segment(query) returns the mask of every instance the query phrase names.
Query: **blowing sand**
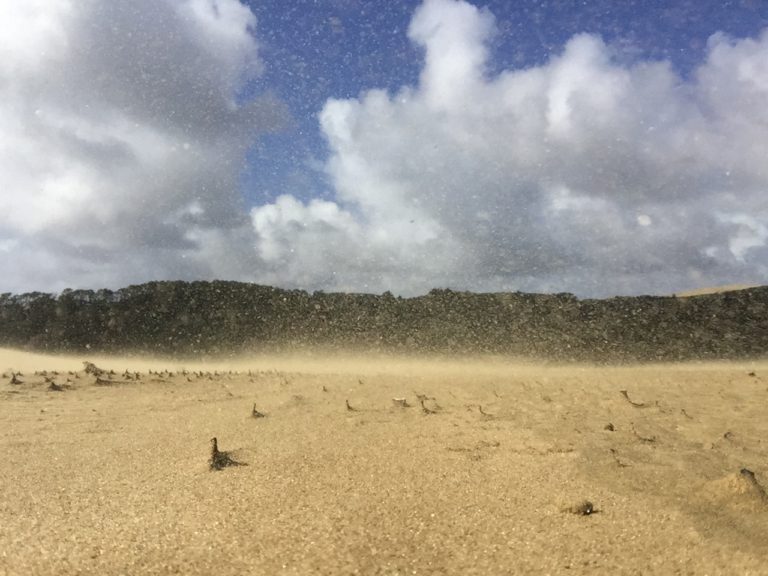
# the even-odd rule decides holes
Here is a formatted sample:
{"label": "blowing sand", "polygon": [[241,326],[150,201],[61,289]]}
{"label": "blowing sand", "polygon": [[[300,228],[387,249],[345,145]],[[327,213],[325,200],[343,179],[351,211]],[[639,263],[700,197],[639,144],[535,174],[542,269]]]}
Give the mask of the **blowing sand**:
{"label": "blowing sand", "polygon": [[[84,374],[81,358],[47,357],[0,350],[0,478],[0,574],[382,574],[768,574],[768,363],[659,365],[636,367],[542,366],[489,359],[464,361],[375,358],[262,358],[202,366],[161,360],[88,358],[101,368],[117,372],[110,378]],[[210,441],[213,436],[233,460],[248,464],[210,471]],[[51,390],[50,378],[64,390]],[[254,407],[266,417],[253,418]]]}

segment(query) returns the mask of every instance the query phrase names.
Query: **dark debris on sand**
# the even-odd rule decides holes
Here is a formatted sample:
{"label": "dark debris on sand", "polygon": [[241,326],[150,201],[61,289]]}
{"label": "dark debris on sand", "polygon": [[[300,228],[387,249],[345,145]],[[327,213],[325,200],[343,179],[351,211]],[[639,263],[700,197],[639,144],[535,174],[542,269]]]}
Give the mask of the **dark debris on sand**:
{"label": "dark debris on sand", "polygon": [[221,470],[224,468],[232,466],[245,466],[248,464],[237,461],[232,458],[229,452],[219,450],[218,447],[217,438],[213,437],[211,440],[211,456],[209,462],[210,470]]}

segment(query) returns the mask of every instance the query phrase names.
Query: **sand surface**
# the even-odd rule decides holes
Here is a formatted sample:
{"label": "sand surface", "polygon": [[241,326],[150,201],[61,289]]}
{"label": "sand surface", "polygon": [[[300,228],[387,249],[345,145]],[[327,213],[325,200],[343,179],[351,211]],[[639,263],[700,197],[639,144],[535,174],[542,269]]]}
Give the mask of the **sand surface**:
{"label": "sand surface", "polygon": [[744,290],[759,287],[755,284],[729,284],[731,285],[699,288],[675,293],[675,296],[680,297],[689,297],[724,293]]}
{"label": "sand surface", "polygon": [[[203,365],[160,360],[88,358],[100,367],[117,371],[110,384],[83,372],[82,358],[46,357],[0,350],[0,491],[0,574],[209,574],[224,575],[257,574],[768,574],[768,363],[659,365],[636,367],[545,366],[488,359],[464,361],[375,358],[257,358]],[[244,465],[210,471],[210,438]],[[593,514],[574,513],[585,499],[593,503]],[[122,376],[125,369],[142,372],[138,381]],[[22,372],[20,385],[10,383],[11,372]],[[392,398],[406,398],[409,408],[394,404]],[[64,390],[49,390],[51,376]],[[253,404],[266,417],[252,418]],[[423,410],[417,395],[429,396]]]}

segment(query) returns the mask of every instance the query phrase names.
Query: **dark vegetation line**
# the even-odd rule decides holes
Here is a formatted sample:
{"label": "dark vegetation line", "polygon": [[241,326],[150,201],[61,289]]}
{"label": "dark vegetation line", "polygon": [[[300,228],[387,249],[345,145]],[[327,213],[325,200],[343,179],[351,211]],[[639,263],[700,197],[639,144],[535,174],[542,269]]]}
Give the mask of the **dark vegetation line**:
{"label": "dark vegetation line", "polygon": [[118,290],[66,290],[58,296],[37,292],[18,295],[0,294],[0,345],[49,352],[104,352],[169,354],[182,356],[209,355],[318,347],[352,350],[450,354],[483,353],[567,360],[624,361],[755,358],[768,356],[768,287],[690,297],[619,297],[603,300],[579,299],[570,294],[472,293],[437,289],[424,296],[412,298],[367,294],[311,293],[236,282],[151,282]]}

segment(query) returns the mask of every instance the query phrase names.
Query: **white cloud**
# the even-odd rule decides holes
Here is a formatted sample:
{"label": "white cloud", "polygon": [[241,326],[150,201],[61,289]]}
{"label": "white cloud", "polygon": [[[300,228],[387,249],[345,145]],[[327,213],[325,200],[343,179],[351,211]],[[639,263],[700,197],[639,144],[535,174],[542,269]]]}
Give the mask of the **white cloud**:
{"label": "white cloud", "polygon": [[410,39],[426,49],[425,63],[420,80],[424,94],[433,109],[453,109],[467,105],[472,92],[483,80],[484,68],[489,54],[484,42],[494,29],[494,20],[491,14],[468,3],[455,3],[448,8],[442,0],[425,0],[412,19],[408,32]]}
{"label": "white cloud", "polygon": [[71,19],[73,10],[72,3],[68,1],[30,0],[23,2],[4,2],[0,4],[0,69],[5,77],[11,72],[15,74],[37,73],[41,65],[55,60],[59,54],[66,51],[69,46],[66,28]]}
{"label": "white cloud", "polygon": [[96,0],[34,0],[0,4],[0,195],[3,290],[58,290],[68,286],[114,286],[157,278],[231,277],[255,268],[254,234],[239,198],[239,175],[247,148],[258,133],[278,127],[285,115],[279,103],[265,99],[242,103],[237,94],[244,82],[257,76],[263,68],[253,31],[256,23],[252,12],[236,0],[134,0],[130,2],[103,2]]}
{"label": "white cloud", "polygon": [[216,61],[225,96],[231,96],[231,91],[240,83],[262,71],[262,64],[257,56],[257,47],[253,34],[256,24],[256,20],[250,9],[234,0],[188,0],[178,3],[176,10],[189,31],[190,36],[203,52],[213,57]]}
{"label": "white cloud", "polygon": [[243,101],[244,87],[263,71],[253,13],[239,0],[77,0],[0,1],[0,273],[4,290],[115,286],[152,279],[227,278],[310,288],[416,293],[442,286],[480,290],[567,290],[586,295],[677,291],[693,284],[768,282],[768,30],[754,40],[712,36],[703,63],[690,78],[679,78],[669,63],[615,58],[614,49],[593,35],[576,35],[544,65],[491,74],[489,40],[496,32],[490,11],[456,0],[427,0],[415,11],[407,35],[425,51],[419,83],[390,93],[374,88],[350,100],[329,99],[318,117],[331,154],[322,168],[333,188],[331,198],[305,201],[302,191],[289,189],[272,203],[246,210],[238,191],[246,151],[260,133],[280,127],[286,118],[281,103],[265,99]]}
{"label": "white cloud", "polygon": [[[716,35],[710,40],[707,56],[691,80],[679,77],[668,62],[623,61],[598,36],[576,35],[543,66],[488,75],[488,40],[494,33],[493,16],[486,11],[456,0],[426,0],[413,16],[409,38],[424,48],[425,58],[419,84],[390,94],[374,89],[352,100],[328,100],[319,118],[332,154],[326,167],[335,189],[334,202],[306,206],[290,196],[251,211],[263,259],[277,283],[321,287],[419,292],[434,286],[476,289],[568,290],[583,294],[669,292],[700,283],[768,282],[764,227],[768,215],[768,30],[757,39],[735,40]],[[280,253],[279,264],[266,255]]]}

